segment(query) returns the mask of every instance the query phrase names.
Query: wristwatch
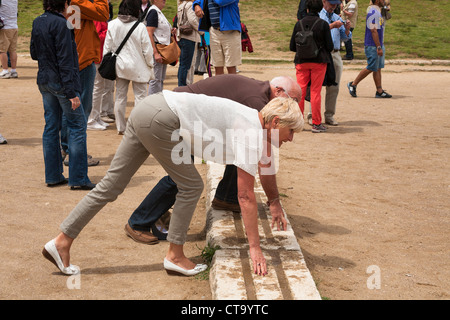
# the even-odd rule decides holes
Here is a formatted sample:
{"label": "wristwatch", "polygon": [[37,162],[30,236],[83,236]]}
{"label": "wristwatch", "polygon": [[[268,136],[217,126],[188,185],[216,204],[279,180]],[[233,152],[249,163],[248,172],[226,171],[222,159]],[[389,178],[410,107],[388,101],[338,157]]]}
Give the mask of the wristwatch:
{"label": "wristwatch", "polygon": [[378,46],[377,49],[378,50],[382,49],[382,47],[380,46]]}

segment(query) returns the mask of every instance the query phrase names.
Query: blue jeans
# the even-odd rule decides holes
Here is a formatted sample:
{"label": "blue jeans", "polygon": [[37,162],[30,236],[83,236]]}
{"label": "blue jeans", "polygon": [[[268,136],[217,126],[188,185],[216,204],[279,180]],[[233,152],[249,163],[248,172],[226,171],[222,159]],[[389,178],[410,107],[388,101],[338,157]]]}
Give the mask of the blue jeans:
{"label": "blue jeans", "polygon": [[188,72],[191,67],[194,54],[196,47],[196,42],[182,38],[181,38],[178,44],[180,48],[181,52],[179,60],[178,79],[178,86],[187,86],[186,80]]}
{"label": "blue jeans", "polygon": [[174,205],[178,191],[177,184],[168,176],[164,176],[150,192],[130,217],[128,223],[133,229],[143,231],[148,231],[155,222]]}
{"label": "blue jeans", "polygon": [[237,167],[233,165],[226,165],[223,177],[219,183],[216,190],[215,197],[219,200],[225,201],[226,202],[235,204],[239,204],[237,196],[238,189],[237,188]]}
{"label": "blue jeans", "polygon": [[[142,231],[148,231],[155,222],[174,205],[176,197],[178,191],[177,186],[173,180],[168,176],[164,176],[150,192],[130,217],[128,222],[131,228]],[[215,198],[232,203],[238,203],[237,194],[237,167],[233,165],[227,165],[224,172],[222,180],[220,181],[216,190]]]}
{"label": "blue jeans", "polygon": [[[93,91],[96,73],[96,68],[94,63],[93,63],[80,71],[80,79],[82,90],[80,98],[81,100],[81,104],[83,107],[86,119],[88,119],[92,109]],[[68,142],[68,136],[66,120],[64,116],[63,117],[61,135],[61,146],[63,150],[67,153],[69,153]]]}
{"label": "blue jeans", "polygon": [[[355,58],[354,57],[353,49],[352,38],[351,38],[344,42],[346,50],[346,54],[345,57],[351,59]],[[354,28],[350,28],[350,31],[353,32]]]}
{"label": "blue jeans", "polygon": [[65,179],[63,175],[63,169],[60,145],[60,134],[63,114],[66,120],[68,135],[68,144],[71,151],[71,155],[69,161],[69,186],[78,186],[90,183],[88,175],[86,139],[86,119],[82,105],[75,110],[72,110],[72,105],[63,92],[61,84],[57,83],[49,83],[45,85],[39,85],[39,89],[42,95],[44,108],[45,127],[42,138],[45,168],[45,180],[47,184],[51,184],[60,182]]}

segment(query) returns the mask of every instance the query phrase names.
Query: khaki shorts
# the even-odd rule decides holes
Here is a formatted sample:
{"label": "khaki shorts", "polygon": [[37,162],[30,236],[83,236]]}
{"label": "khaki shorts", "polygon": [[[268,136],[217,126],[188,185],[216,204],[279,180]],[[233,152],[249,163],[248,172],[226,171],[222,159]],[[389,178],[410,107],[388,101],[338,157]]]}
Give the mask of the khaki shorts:
{"label": "khaki shorts", "polygon": [[16,52],[18,36],[18,29],[0,29],[0,53],[9,52]]}
{"label": "khaki shorts", "polygon": [[213,66],[218,67],[232,67],[237,66],[241,64],[242,51],[241,42],[241,34],[238,30],[224,31],[220,31],[214,28],[210,28],[210,36],[211,58],[211,62]]}

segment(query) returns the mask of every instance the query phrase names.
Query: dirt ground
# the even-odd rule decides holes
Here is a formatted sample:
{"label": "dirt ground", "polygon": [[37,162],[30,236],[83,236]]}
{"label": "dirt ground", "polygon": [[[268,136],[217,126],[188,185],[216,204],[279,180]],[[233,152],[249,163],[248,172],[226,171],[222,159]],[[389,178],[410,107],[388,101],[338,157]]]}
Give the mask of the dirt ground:
{"label": "dirt ground", "polygon": [[[330,127],[328,133],[312,134],[309,125],[281,150],[281,161],[278,182],[286,211],[322,297],[333,300],[358,299],[450,299],[449,247],[450,169],[450,134],[448,89],[450,85],[449,66],[387,65],[383,77],[384,88],[394,97],[386,100],[374,99],[375,88],[370,77],[358,86],[358,98],[351,98],[345,84],[354,78],[363,65],[350,64],[345,66],[341,84],[336,117],[340,126]],[[43,245],[57,234],[59,225],[87,191],[72,191],[66,186],[48,189],[44,182],[44,168],[41,139],[44,123],[41,97],[36,85],[37,64],[26,57],[19,56],[18,79],[0,80],[0,131],[8,140],[8,145],[0,145],[0,258],[0,299],[175,299],[210,300],[211,296],[208,280],[168,276],[161,265],[168,246],[167,241],[151,246],[138,244],[126,237],[123,228],[131,213],[164,173],[154,159],[149,158],[117,201],[107,205],[82,232],[71,250],[72,263],[81,266],[81,276],[70,280],[40,255]],[[88,152],[101,161],[100,165],[89,169],[90,180],[97,183],[103,177],[121,140],[114,125],[103,132],[88,131]],[[188,256],[197,260],[205,243],[205,213],[203,196],[191,224],[186,250]],[[239,67],[242,75],[264,80],[280,75],[296,76],[291,63],[271,65],[245,64]],[[176,87],[176,68],[169,66],[165,89]],[[127,112],[131,111],[133,98],[130,91]],[[204,173],[205,165],[199,165],[199,170]]]}

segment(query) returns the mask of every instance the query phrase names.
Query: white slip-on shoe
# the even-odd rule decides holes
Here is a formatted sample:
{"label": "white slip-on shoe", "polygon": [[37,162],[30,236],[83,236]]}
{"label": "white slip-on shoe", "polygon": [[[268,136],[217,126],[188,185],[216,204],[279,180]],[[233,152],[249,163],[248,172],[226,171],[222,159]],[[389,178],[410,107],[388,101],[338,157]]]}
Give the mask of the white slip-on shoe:
{"label": "white slip-on shoe", "polygon": [[46,259],[47,259],[51,262],[56,265],[61,272],[67,275],[71,275],[78,274],[80,271],[79,267],[71,264],[67,267],[64,267],[63,263],[55,245],[55,241],[54,239],[47,242],[47,243],[44,247],[42,253]]}
{"label": "white slip-on shoe", "polygon": [[106,130],[106,127],[102,125],[96,121],[95,120],[90,122],[87,125],[87,130]]}
{"label": "white slip-on shoe", "polygon": [[197,264],[195,268],[188,270],[187,270],[176,265],[167,259],[165,257],[164,262],[164,267],[167,273],[172,274],[182,275],[189,276],[193,276],[207,269],[207,265],[205,264]]}

